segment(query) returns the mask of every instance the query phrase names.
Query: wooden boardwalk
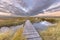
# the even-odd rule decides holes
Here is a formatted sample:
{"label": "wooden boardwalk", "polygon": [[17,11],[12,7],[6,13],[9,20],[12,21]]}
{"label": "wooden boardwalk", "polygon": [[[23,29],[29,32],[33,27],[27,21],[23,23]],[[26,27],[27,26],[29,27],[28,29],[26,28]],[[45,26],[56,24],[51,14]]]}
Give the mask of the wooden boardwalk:
{"label": "wooden boardwalk", "polygon": [[32,24],[28,19],[25,23],[24,28],[24,33],[23,31],[24,36],[28,39],[26,40],[42,40],[42,39],[38,33],[35,29]]}

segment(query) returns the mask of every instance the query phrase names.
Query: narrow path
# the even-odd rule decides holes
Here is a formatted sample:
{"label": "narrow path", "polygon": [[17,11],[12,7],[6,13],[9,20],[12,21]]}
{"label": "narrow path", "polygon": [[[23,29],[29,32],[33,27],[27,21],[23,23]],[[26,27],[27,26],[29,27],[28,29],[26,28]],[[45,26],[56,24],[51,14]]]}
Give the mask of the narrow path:
{"label": "narrow path", "polygon": [[24,33],[23,31],[24,36],[28,39],[26,40],[42,40],[42,39],[38,33],[35,29],[32,24],[28,19],[25,23],[24,28]]}

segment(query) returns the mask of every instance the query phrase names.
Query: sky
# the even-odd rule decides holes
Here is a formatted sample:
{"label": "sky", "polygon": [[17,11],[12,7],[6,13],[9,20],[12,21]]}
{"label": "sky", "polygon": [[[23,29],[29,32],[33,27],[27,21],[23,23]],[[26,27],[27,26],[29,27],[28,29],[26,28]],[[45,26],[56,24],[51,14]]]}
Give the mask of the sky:
{"label": "sky", "polygon": [[[0,3],[0,11],[1,9],[2,8],[4,8],[4,10],[10,10],[8,11],[12,14],[19,15],[24,15],[22,16],[26,15],[25,16],[29,15],[27,16],[36,15],[40,13],[38,12],[43,12],[50,9],[60,6],[60,0],[1,0]],[[1,6],[2,3],[2,7]],[[8,4],[5,4],[6,3]]]}

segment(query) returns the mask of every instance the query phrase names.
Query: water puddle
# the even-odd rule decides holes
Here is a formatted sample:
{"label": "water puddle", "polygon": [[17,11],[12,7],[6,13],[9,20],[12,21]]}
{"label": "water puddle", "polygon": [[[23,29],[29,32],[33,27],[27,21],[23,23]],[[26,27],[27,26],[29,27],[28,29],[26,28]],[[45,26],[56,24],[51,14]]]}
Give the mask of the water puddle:
{"label": "water puddle", "polygon": [[46,29],[51,26],[53,26],[53,24],[49,22],[45,21],[42,21],[38,23],[34,23],[33,26],[39,31],[45,30]]}

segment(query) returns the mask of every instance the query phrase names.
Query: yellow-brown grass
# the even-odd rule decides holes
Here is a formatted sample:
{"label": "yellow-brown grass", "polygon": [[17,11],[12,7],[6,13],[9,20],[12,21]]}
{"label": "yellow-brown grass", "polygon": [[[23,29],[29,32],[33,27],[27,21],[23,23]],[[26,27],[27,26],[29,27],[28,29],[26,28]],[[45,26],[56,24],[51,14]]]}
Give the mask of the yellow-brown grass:
{"label": "yellow-brown grass", "polygon": [[60,40],[60,17],[58,20],[59,22],[56,23],[58,24],[52,27],[49,27],[47,30],[40,32],[40,34],[43,39],[44,40]]}
{"label": "yellow-brown grass", "polygon": [[18,29],[11,40],[26,40],[23,34],[23,32],[24,28],[22,27],[23,28]]}

